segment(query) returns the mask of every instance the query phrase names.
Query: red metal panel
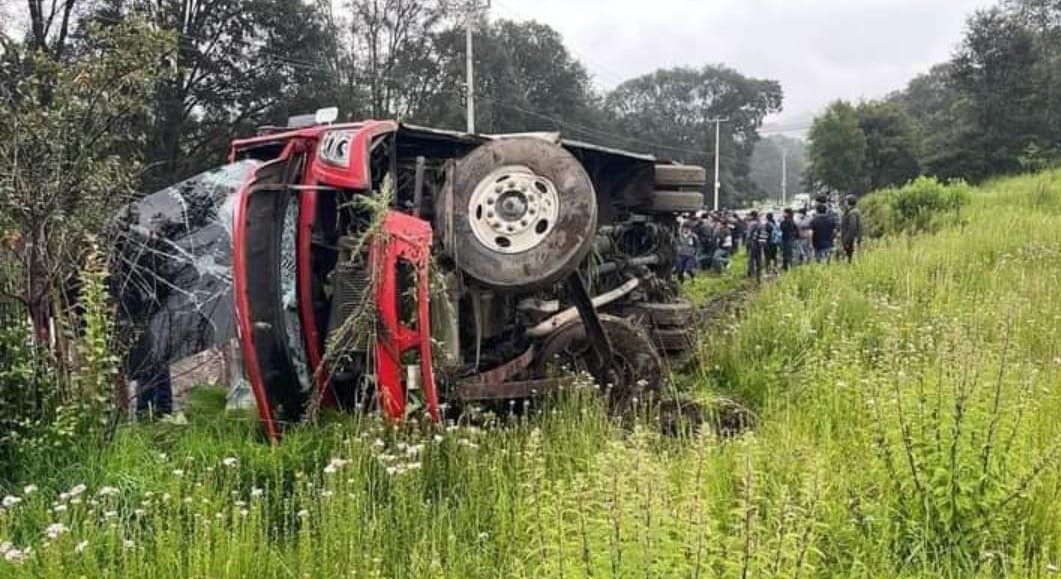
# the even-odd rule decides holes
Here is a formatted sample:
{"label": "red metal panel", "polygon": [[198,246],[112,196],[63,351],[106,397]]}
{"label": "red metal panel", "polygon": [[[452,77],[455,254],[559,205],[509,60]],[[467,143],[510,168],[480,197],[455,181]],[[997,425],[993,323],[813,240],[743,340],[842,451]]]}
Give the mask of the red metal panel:
{"label": "red metal panel", "polygon": [[322,357],[320,335],[313,306],[312,279],[312,237],[317,211],[318,192],[312,189],[301,191],[296,253],[297,292],[300,320],[303,331],[308,363],[317,392],[318,401],[326,407],[335,407],[336,401],[328,377],[321,367]]}
{"label": "red metal panel", "polygon": [[[398,421],[405,417],[405,394],[401,381],[401,356],[405,351],[417,349],[420,357],[421,388],[424,393],[429,416],[436,422],[440,419],[437,392],[433,374],[430,337],[429,294],[429,268],[432,231],[429,223],[408,215],[392,211],[385,218],[382,234],[373,243],[370,249],[370,261],[378,276],[376,291],[379,325],[376,348],[378,385],[381,410],[388,419]],[[399,310],[398,261],[404,261],[412,265],[416,271],[417,311],[416,328],[410,328],[401,323]]]}
{"label": "red metal panel", "polygon": [[315,160],[312,166],[311,172],[315,181],[335,187],[360,191],[370,190],[372,179],[370,172],[371,146],[374,139],[378,136],[399,130],[396,121],[368,121],[353,128],[340,126],[334,127],[321,127],[327,130],[321,131],[320,136],[333,130],[342,130],[355,131],[348,146],[349,162],[347,167],[339,167]]}

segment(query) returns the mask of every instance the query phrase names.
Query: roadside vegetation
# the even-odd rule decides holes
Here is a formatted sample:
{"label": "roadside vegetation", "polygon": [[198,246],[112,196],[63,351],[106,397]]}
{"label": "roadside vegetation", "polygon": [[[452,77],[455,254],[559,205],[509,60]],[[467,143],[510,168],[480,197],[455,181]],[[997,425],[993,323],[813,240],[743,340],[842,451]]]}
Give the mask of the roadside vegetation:
{"label": "roadside vegetation", "polygon": [[[723,435],[709,425],[695,435],[665,437],[649,424],[623,429],[604,416],[591,383],[537,412],[513,408],[513,417],[484,416],[437,431],[418,424],[397,431],[369,419],[325,416],[323,425],[293,429],[279,447],[268,447],[246,415],[224,413],[221,392],[200,390],[187,413],[188,422],[120,426],[106,445],[85,434],[62,437],[5,473],[0,524],[0,576],[420,577],[759,576],[1053,576],[1061,563],[1061,475],[1056,417],[1061,413],[1061,291],[1061,172],[991,182],[969,194],[961,225],[943,224],[935,233],[886,235],[851,266],[811,266],[792,272],[748,298],[739,314],[702,338],[699,365],[681,380],[706,400],[726,396],[757,414],[756,429]],[[18,374],[0,375],[3,389],[20,388]]]}

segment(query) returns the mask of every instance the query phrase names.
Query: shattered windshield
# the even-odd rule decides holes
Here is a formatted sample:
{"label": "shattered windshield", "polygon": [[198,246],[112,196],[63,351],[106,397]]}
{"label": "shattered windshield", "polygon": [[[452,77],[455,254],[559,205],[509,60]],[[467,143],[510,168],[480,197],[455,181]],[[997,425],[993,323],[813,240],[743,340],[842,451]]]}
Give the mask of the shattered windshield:
{"label": "shattered windshield", "polygon": [[222,343],[235,336],[234,312],[231,297],[232,275],[232,229],[235,204],[239,188],[260,162],[245,160],[200,174],[150,195],[123,208],[117,217],[111,281],[118,304],[123,335],[130,340],[129,371],[134,377]]}

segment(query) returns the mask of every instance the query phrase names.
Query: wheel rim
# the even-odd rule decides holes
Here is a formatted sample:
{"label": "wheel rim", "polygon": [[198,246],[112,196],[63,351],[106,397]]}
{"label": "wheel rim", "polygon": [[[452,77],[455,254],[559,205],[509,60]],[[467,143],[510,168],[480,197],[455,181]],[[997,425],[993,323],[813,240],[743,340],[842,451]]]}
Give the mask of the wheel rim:
{"label": "wheel rim", "polygon": [[555,185],[548,179],[536,174],[525,166],[511,165],[498,168],[478,183],[469,200],[468,220],[472,231],[477,240],[490,250],[504,254],[517,254],[531,250],[543,243],[552,231],[556,224],[560,201]]}

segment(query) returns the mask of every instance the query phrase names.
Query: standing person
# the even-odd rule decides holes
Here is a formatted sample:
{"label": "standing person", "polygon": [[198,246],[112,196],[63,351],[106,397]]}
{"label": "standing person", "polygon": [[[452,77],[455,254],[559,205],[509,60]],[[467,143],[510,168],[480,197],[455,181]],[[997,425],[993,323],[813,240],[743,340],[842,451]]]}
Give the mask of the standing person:
{"label": "standing person", "polygon": [[699,242],[690,225],[687,223],[681,226],[678,243],[677,273],[678,273],[679,282],[684,282],[687,275],[689,278],[695,277],[696,259]]}
{"label": "standing person", "polygon": [[782,238],[781,250],[782,256],[782,267],[787,272],[793,265],[795,249],[800,240],[801,232],[794,218],[794,211],[790,208],[786,208],[780,226]]}
{"label": "standing person", "polygon": [[733,245],[731,252],[735,255],[739,253],[742,245],[746,245],[747,235],[747,224],[734,212],[731,216],[731,226],[733,238]]}
{"label": "standing person", "polygon": [[717,237],[709,217],[705,215],[700,220],[695,231],[699,243],[698,266],[700,270],[706,270],[710,268],[717,244]]}
{"label": "standing person", "polygon": [[777,274],[778,268],[778,256],[782,242],[782,233],[779,225],[775,219],[775,215],[771,212],[766,215],[765,233],[766,231],[767,241],[765,245],[765,258],[766,268],[768,272]]}
{"label": "standing person", "polygon": [[764,250],[767,239],[767,235],[764,227],[759,220],[758,212],[753,210],[749,213],[747,222],[745,247],[748,255],[748,266],[747,273],[748,277],[754,277],[757,282],[761,282],[764,263]]}
{"label": "standing person", "polygon": [[811,222],[812,242],[816,262],[820,263],[827,262],[834,252],[835,237],[837,229],[837,221],[834,215],[825,204],[819,203],[816,207],[816,213]]}
{"label": "standing person", "polygon": [[721,274],[724,269],[728,269],[730,265],[731,252],[733,248],[733,235],[731,229],[725,220],[720,218],[717,223],[716,229],[718,242],[716,251],[714,255],[713,264],[715,273]]}
{"label": "standing person", "polygon": [[809,263],[813,257],[812,236],[811,224],[812,220],[812,216],[808,215],[808,208],[801,208],[798,213],[798,217],[796,223],[800,232],[798,244],[799,255],[801,264]]}
{"label": "standing person", "polygon": [[860,246],[862,242],[863,228],[863,222],[861,213],[857,206],[857,198],[853,195],[848,195],[846,199],[846,205],[841,224],[841,241],[845,257],[850,264],[855,252],[856,245]]}

